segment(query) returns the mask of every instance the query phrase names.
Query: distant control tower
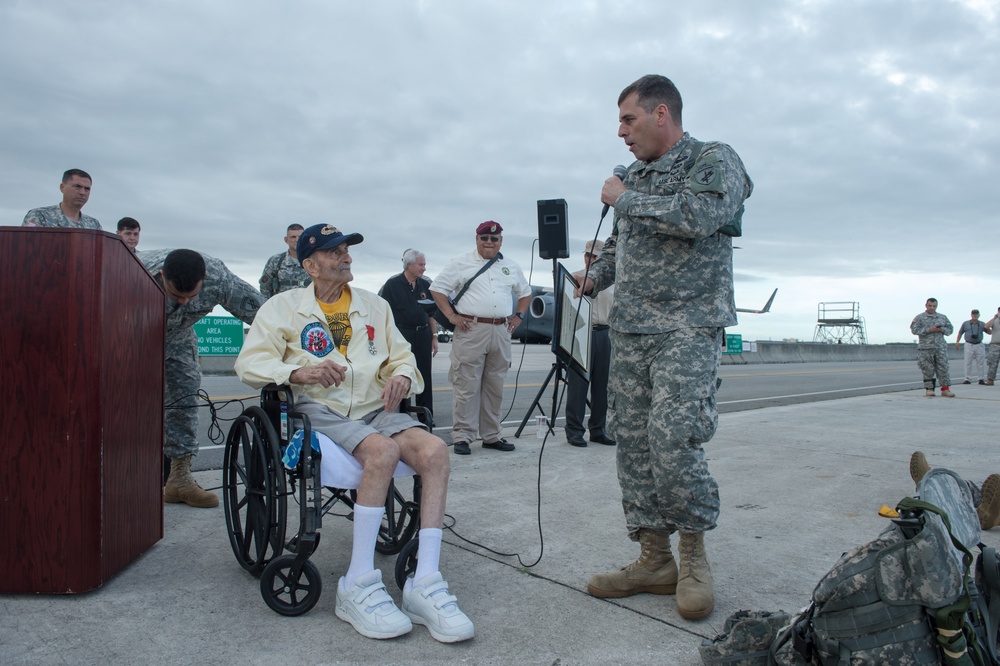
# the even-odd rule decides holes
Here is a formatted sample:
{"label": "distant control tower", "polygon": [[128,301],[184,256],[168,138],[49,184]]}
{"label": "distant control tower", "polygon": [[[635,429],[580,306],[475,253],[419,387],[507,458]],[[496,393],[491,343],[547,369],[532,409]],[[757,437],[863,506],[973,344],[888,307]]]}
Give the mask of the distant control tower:
{"label": "distant control tower", "polygon": [[860,307],[858,302],[819,302],[818,308],[817,324],[813,341],[835,344],[867,344],[864,320],[860,315]]}

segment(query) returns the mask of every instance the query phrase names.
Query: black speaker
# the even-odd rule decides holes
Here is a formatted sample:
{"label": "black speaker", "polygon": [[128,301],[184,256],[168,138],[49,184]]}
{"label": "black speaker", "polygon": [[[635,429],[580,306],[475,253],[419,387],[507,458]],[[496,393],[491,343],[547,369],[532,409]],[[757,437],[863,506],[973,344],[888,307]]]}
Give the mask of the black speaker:
{"label": "black speaker", "polygon": [[567,202],[563,199],[537,201],[538,213],[539,256],[543,259],[569,258],[568,243]]}

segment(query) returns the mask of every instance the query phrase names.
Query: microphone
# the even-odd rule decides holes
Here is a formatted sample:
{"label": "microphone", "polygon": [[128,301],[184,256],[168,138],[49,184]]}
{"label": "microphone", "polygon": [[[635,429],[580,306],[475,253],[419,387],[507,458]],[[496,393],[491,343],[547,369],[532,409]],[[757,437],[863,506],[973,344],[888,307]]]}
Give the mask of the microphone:
{"label": "microphone", "polygon": [[[613,175],[623,181],[627,174],[627,168],[623,165],[616,165],[613,170]],[[608,204],[605,204],[602,211],[601,218],[600,218],[602,222],[609,211],[610,207]]]}

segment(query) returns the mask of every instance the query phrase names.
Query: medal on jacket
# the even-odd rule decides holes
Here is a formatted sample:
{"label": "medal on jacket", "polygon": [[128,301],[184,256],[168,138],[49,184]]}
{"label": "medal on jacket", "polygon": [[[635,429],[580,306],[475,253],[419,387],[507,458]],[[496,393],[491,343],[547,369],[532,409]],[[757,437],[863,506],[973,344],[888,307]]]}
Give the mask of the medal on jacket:
{"label": "medal on jacket", "polygon": [[374,343],[375,331],[374,327],[370,325],[366,325],[367,334],[368,338],[368,344],[369,350],[372,355],[377,355],[377,351],[376,347]]}

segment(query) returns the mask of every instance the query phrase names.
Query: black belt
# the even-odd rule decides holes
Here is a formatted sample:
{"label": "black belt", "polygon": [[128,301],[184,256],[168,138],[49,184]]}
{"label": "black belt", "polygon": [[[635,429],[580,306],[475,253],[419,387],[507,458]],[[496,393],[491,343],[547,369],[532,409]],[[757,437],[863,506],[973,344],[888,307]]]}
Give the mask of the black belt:
{"label": "black belt", "polygon": [[966,344],[970,344],[974,345],[981,344],[981,342],[972,342],[966,341]]}
{"label": "black belt", "polygon": [[593,331],[596,332],[608,330],[610,328],[609,325],[594,325],[592,328]]}
{"label": "black belt", "polygon": [[414,327],[413,326],[397,325],[397,328],[414,331],[419,331],[428,328],[429,324],[425,324]]}

